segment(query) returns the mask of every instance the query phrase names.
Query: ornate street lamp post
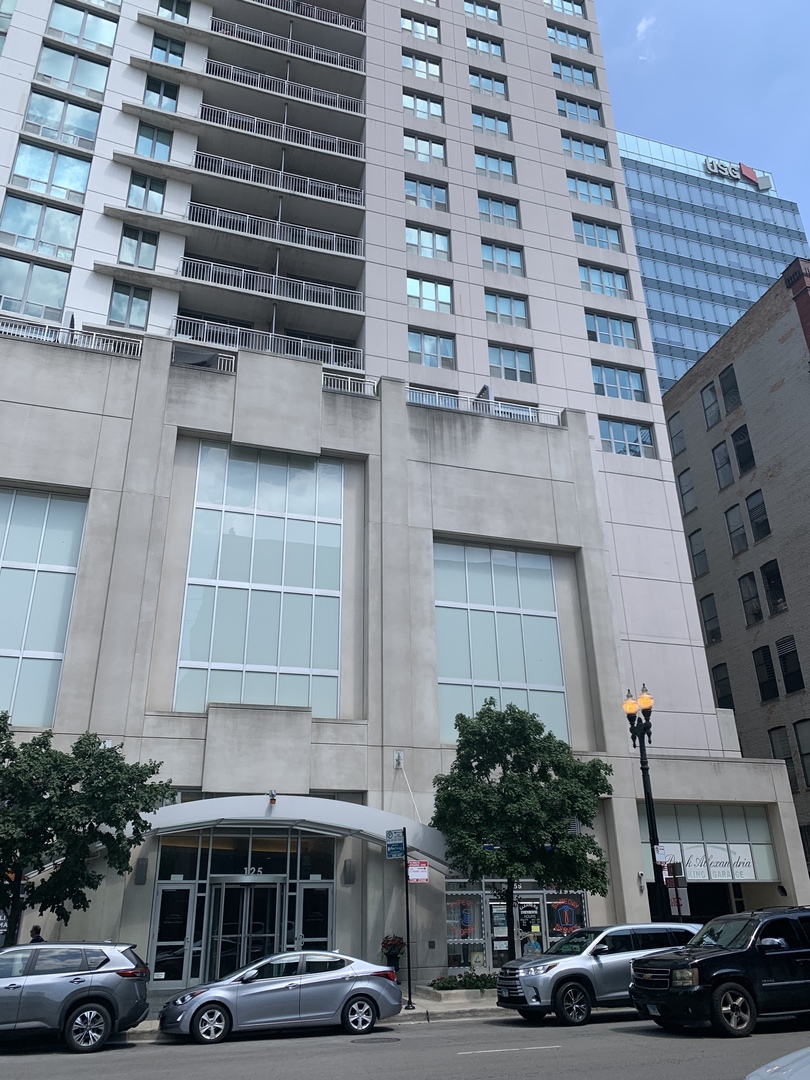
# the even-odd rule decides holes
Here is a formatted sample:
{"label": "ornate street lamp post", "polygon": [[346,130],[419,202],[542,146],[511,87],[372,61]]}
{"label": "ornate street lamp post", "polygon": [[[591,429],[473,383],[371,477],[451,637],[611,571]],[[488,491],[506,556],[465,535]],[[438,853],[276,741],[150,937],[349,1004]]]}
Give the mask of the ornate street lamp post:
{"label": "ornate street lamp post", "polygon": [[628,690],[623,707],[628,720],[631,737],[634,749],[638,744],[650,846],[653,868],[653,880],[650,892],[650,907],[653,921],[668,921],[671,917],[669,895],[664,883],[662,869],[656,858],[656,850],[659,845],[654,805],[649,773],[649,764],[645,742],[651,743],[651,717],[654,701],[644,683],[637,701]]}

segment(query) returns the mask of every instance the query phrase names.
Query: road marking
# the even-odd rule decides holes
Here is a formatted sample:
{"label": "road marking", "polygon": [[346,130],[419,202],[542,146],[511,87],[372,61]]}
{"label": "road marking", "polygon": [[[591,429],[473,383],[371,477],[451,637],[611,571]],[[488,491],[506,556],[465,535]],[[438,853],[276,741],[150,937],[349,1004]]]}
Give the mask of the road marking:
{"label": "road marking", "polygon": [[508,1052],[513,1052],[534,1050],[557,1049],[561,1048],[560,1044],[551,1046],[545,1046],[523,1047],[511,1048],[493,1049],[474,1051],[457,1052],[457,1056],[465,1056],[477,1054],[486,1054]]}

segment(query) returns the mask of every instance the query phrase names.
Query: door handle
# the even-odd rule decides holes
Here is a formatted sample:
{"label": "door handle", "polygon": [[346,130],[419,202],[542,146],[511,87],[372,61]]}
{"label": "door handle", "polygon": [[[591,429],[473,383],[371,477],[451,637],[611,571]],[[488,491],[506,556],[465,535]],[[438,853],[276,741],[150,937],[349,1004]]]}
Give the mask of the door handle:
{"label": "door handle", "polygon": [[8,990],[17,989],[21,989],[23,984],[19,984],[11,983],[13,984],[8,984],[3,988],[6,989],[10,989]]}
{"label": "door handle", "polygon": [[82,983],[86,980],[82,977],[78,977],[78,976],[69,980],[70,982],[74,984],[78,983]]}
{"label": "door handle", "polygon": [[296,988],[298,985],[297,981],[292,983],[288,984],[284,988],[289,989]]}

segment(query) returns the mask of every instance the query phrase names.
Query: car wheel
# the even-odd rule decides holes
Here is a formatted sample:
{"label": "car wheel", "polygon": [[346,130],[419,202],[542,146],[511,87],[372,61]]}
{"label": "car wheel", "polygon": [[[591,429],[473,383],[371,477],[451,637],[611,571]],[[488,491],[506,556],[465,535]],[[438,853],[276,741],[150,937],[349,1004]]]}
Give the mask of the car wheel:
{"label": "car wheel", "polygon": [[685,1025],[679,1022],[666,1019],[659,1017],[654,1016],[650,1017],[657,1026],[667,1031],[682,1031]]}
{"label": "car wheel", "polygon": [[721,1034],[730,1037],[742,1037],[750,1035],[757,1021],[757,1012],[755,1003],[750,993],[741,985],[729,982],[719,985],[711,994],[710,1012],[712,1026]]}
{"label": "car wheel", "polygon": [[532,1009],[519,1009],[518,1014],[526,1021],[532,1023],[542,1021],[547,1015],[546,1010]]}
{"label": "car wheel", "polygon": [[64,1036],[67,1048],[76,1053],[88,1053],[100,1050],[108,1040],[112,1029],[112,1021],[108,1009],[99,1004],[86,1004],[75,1009],[68,1015],[64,1029]]}
{"label": "car wheel", "polygon": [[344,1030],[349,1034],[362,1034],[370,1032],[374,1028],[377,1018],[376,1009],[372,1000],[367,997],[354,997],[347,1002],[342,1011],[341,1020]]}
{"label": "car wheel", "polygon": [[555,994],[554,1003],[555,1014],[561,1023],[572,1026],[584,1025],[588,1020],[592,1009],[590,994],[580,982],[570,981],[562,984]]}
{"label": "car wheel", "polygon": [[231,1027],[231,1019],[225,1008],[217,1004],[210,1004],[204,1006],[197,1011],[193,1017],[190,1026],[191,1035],[197,1043],[208,1045],[219,1043],[227,1037]]}

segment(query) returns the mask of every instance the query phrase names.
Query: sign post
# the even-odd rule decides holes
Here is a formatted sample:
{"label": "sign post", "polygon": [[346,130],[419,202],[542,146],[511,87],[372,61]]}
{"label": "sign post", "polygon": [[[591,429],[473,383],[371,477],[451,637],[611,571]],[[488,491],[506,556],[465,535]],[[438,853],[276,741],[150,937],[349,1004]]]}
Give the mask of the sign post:
{"label": "sign post", "polygon": [[405,901],[406,923],[406,947],[408,999],[404,1009],[415,1010],[412,1000],[412,978],[411,955],[410,914],[410,895],[409,890],[410,886],[409,879],[407,851],[407,831],[403,827],[402,832],[403,862],[405,873]]}

